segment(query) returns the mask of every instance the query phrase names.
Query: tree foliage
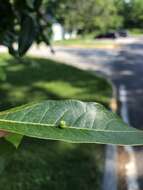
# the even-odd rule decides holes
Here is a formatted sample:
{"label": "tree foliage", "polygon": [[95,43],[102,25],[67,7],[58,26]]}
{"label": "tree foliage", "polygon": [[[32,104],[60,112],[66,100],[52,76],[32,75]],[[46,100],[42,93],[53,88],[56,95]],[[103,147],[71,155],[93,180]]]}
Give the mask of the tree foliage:
{"label": "tree foliage", "polygon": [[[83,31],[84,32],[91,32],[97,30],[101,31],[105,31],[109,29],[113,29],[118,27],[121,25],[122,21],[121,17],[117,15],[117,8],[116,8],[114,0],[86,0],[58,0],[52,1],[54,0],[48,0],[50,6],[48,7],[48,11],[53,10],[55,10],[50,14],[55,14],[56,12],[56,18],[59,22],[63,24],[66,30],[70,31],[74,29]],[[50,8],[54,6],[54,9]]]}
{"label": "tree foliage", "polygon": [[123,0],[77,0],[13,0],[0,0],[0,44],[8,47],[9,51],[12,55],[19,56],[23,56],[30,47],[34,41],[38,43],[45,41],[49,46],[52,33],[51,25],[53,21],[55,22],[57,21],[63,25],[66,31],[71,31],[76,30],[82,33],[98,32],[102,33],[112,29],[116,29],[122,27],[132,28],[143,27],[143,0],[129,0],[131,1]]}
{"label": "tree foliage", "polygon": [[122,16],[124,22],[123,23],[124,27],[129,28],[143,28],[143,1],[141,0],[132,0],[126,1],[128,0],[119,0],[121,1],[115,0],[119,15]]}
{"label": "tree foliage", "polygon": [[30,47],[34,41],[38,42],[38,43],[42,41],[46,42],[48,44],[50,43],[51,27],[51,22],[46,12],[45,7],[42,0],[0,0],[0,19],[1,17],[0,24],[0,44],[8,47],[10,54],[17,56],[21,56],[25,54],[25,53]]}

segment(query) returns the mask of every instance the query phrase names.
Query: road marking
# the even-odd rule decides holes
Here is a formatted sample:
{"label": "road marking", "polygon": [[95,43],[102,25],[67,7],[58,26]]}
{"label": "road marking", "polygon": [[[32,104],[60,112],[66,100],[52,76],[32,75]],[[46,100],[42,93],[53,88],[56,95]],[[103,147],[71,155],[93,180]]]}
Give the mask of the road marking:
{"label": "road marking", "polygon": [[[115,145],[106,145],[105,162],[104,175],[103,180],[103,184],[102,189],[105,190],[117,190],[117,179],[118,181],[117,176],[117,146]],[[116,112],[117,110],[117,103],[115,98],[112,98],[110,106],[112,110],[112,111]],[[116,96],[115,93],[114,96]]]}
{"label": "road marking", "polygon": [[[137,170],[136,166],[135,157],[134,149],[130,146],[125,146],[124,148],[126,152],[127,152],[129,157],[129,161],[125,166],[126,177],[127,187],[128,190],[139,190],[139,185],[137,179]],[[119,99],[121,103],[121,114],[122,118],[126,123],[130,125],[128,112],[127,99],[127,93],[126,89],[124,85],[121,85],[119,88]]]}

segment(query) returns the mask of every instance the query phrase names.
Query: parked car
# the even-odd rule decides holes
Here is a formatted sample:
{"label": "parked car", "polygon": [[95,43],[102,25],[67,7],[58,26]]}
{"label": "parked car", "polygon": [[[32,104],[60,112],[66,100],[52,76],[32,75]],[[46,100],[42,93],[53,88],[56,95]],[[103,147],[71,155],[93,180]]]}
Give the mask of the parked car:
{"label": "parked car", "polygon": [[119,36],[122,37],[128,37],[128,31],[123,29],[124,30],[119,30],[117,31]]}
{"label": "parked car", "polygon": [[127,30],[122,29],[120,30],[107,32],[103,34],[98,34],[100,35],[95,36],[95,39],[100,39],[104,38],[111,39],[117,39],[119,37],[128,37],[128,33]]}
{"label": "parked car", "polygon": [[106,33],[97,35],[95,38],[98,39],[106,38],[110,39],[114,39],[118,38],[118,33],[116,32],[108,32]]}

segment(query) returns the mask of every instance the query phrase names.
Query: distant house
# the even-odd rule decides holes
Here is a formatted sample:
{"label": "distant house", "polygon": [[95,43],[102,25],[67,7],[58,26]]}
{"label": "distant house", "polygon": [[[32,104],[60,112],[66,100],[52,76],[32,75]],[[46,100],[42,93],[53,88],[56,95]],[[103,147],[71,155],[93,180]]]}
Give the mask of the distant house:
{"label": "distant house", "polygon": [[52,36],[53,40],[53,41],[57,41],[65,39],[64,38],[64,29],[61,24],[57,23],[54,23],[52,26],[53,38]]}
{"label": "distant house", "polygon": [[72,31],[71,33],[65,31],[63,26],[59,23],[54,23],[52,26],[53,35],[52,39],[53,37],[53,41],[57,41],[65,39],[69,40],[67,39],[73,39],[77,37],[77,32],[76,31]]}

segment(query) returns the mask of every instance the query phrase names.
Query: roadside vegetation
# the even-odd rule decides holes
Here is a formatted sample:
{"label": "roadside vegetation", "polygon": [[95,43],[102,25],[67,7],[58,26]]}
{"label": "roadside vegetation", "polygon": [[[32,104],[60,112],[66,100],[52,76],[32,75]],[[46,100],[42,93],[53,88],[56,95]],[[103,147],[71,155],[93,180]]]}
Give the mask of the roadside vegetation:
{"label": "roadside vegetation", "polygon": [[[49,189],[58,190],[60,187],[62,190],[73,189],[78,190],[95,189],[100,190],[104,164],[104,145],[84,144],[73,144],[54,141],[49,141],[26,138],[24,138],[20,147],[12,157],[11,162],[0,177],[0,188],[7,190],[30,190],[34,188],[35,190],[44,189]],[[5,80],[1,82],[0,89],[0,98],[1,100],[0,105],[1,111],[28,102],[47,99],[76,99],[88,101],[97,101],[102,103],[107,106],[109,105],[111,94],[112,96],[112,91],[111,87],[105,80],[70,66],[46,59],[30,57],[24,58],[23,61],[14,59],[7,55],[1,55],[0,62],[1,67],[5,70],[6,77]]]}
{"label": "roadside vegetation", "polygon": [[138,28],[134,28],[129,30],[129,34],[133,36],[142,36],[143,34],[143,29]]}
{"label": "roadside vegetation", "polygon": [[108,39],[108,40],[105,39],[101,40],[97,40],[92,37],[81,37],[83,36],[79,37],[75,39],[62,40],[54,42],[53,43],[54,45],[59,46],[65,46],[69,47],[67,46],[73,47],[88,48],[116,48],[120,46],[113,40]]}
{"label": "roadside vegetation", "polygon": [[[41,0],[37,1],[33,0],[25,1],[8,1],[2,0],[0,8],[0,15],[2,19],[0,23],[0,44],[5,46],[9,48],[9,53],[17,57],[22,56],[26,53],[33,43],[39,43],[44,42],[48,45],[50,45],[52,38],[52,27],[54,23],[60,24],[62,28],[63,34],[61,34],[61,38],[66,36],[67,33],[69,36],[73,34],[78,34],[76,35],[85,38],[79,38],[76,40],[71,40],[59,42],[60,44],[69,45],[75,45],[87,47],[100,47],[113,46],[112,42],[108,42],[102,41],[100,42],[93,40],[96,35],[103,35],[112,31],[124,31],[128,30],[132,33],[136,35],[142,33],[143,23],[143,0],[132,0],[128,1],[124,0],[87,0],[89,1],[83,0]],[[84,36],[92,36],[93,34],[93,39],[88,39]]]}

